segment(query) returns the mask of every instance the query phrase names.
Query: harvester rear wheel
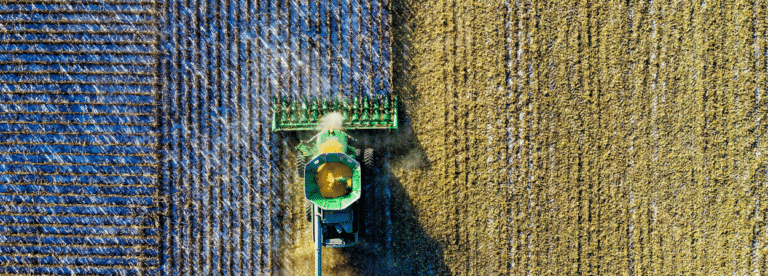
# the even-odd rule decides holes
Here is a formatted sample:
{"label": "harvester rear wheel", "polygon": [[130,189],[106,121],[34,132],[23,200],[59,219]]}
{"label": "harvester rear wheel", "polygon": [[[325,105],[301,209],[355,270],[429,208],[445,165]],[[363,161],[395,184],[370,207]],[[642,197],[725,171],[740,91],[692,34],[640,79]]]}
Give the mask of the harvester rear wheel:
{"label": "harvester rear wheel", "polygon": [[308,200],[305,199],[304,210],[305,208],[305,216],[307,221],[310,222],[311,222],[312,218],[312,203]]}
{"label": "harvester rear wheel", "polygon": [[302,154],[298,153],[296,157],[297,173],[299,178],[303,178],[304,176],[304,168],[306,164],[305,162],[305,158]]}

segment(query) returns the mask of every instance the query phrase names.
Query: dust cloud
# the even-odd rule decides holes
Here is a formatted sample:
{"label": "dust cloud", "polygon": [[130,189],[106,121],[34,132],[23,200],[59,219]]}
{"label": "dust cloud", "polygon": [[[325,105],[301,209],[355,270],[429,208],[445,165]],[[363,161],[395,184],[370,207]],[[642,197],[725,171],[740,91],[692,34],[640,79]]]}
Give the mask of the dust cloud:
{"label": "dust cloud", "polygon": [[318,127],[320,131],[333,130],[343,130],[343,122],[345,119],[341,113],[337,112],[333,112],[327,114],[321,118],[319,127]]}

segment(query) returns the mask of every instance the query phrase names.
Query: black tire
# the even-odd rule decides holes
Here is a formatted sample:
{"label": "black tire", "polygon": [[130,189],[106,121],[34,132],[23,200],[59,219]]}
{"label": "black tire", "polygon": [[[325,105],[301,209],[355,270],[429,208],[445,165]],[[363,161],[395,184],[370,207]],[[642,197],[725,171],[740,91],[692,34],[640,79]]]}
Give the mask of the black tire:
{"label": "black tire", "polygon": [[305,216],[307,221],[310,222],[312,221],[312,210],[313,205],[310,201],[305,199],[304,210],[305,208]]}
{"label": "black tire", "polygon": [[304,168],[306,164],[305,162],[305,158],[302,154],[298,153],[296,157],[297,173],[299,178],[304,178]]}
{"label": "black tire", "polygon": [[362,162],[363,170],[362,184],[363,188],[361,201],[362,201],[359,207],[360,213],[359,218],[363,219],[359,224],[365,234],[370,234],[375,228],[375,195],[374,178],[375,180],[374,171],[374,154],[373,149],[367,148],[363,150]]}
{"label": "black tire", "polygon": [[363,158],[363,165],[364,175],[368,175],[370,180],[373,173],[374,163],[374,154],[373,149],[369,148],[364,149]]}

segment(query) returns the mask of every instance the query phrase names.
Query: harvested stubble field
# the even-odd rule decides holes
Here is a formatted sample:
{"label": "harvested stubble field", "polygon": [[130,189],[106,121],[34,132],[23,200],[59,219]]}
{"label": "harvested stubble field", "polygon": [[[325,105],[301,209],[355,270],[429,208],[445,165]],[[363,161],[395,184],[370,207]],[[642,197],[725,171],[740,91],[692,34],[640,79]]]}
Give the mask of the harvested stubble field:
{"label": "harvested stubble field", "polygon": [[[403,126],[398,132],[362,133],[379,151],[377,189],[372,192],[379,205],[360,245],[345,250],[324,249],[325,272],[331,275],[574,275],[768,275],[768,202],[768,141],[767,51],[768,4],[763,1],[441,1],[396,0],[391,2],[392,71],[393,91],[403,99]],[[283,246],[283,266],[289,273],[312,274],[312,253],[309,226],[301,217],[301,187],[289,188],[293,213],[283,241],[299,241],[297,246]]]}

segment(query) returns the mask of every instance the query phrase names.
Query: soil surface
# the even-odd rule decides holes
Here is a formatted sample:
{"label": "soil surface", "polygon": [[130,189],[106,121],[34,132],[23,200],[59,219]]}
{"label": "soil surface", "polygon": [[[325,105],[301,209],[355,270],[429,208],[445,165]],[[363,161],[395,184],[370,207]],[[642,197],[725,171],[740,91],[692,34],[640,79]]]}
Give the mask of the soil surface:
{"label": "soil surface", "polygon": [[[372,202],[360,244],[346,249],[323,249],[325,275],[709,275],[768,274],[768,203],[768,140],[768,97],[766,80],[768,5],[763,1],[643,1],[528,1],[400,0],[391,2],[392,71],[393,91],[402,101],[400,130],[394,131],[359,131],[350,133],[377,151],[376,169],[368,195]],[[286,187],[290,200],[282,251],[284,272],[291,275],[312,275],[314,255],[310,225],[304,219],[301,187],[295,177]]]}

